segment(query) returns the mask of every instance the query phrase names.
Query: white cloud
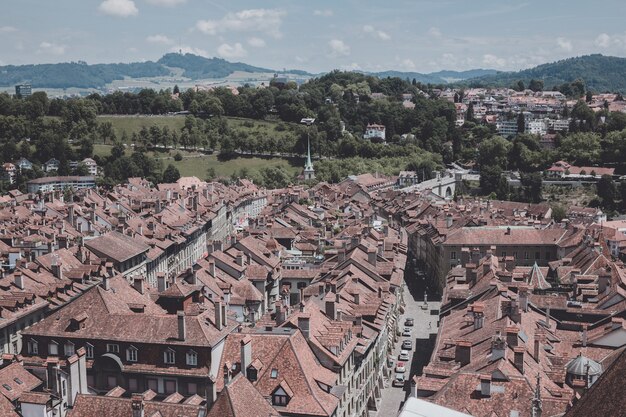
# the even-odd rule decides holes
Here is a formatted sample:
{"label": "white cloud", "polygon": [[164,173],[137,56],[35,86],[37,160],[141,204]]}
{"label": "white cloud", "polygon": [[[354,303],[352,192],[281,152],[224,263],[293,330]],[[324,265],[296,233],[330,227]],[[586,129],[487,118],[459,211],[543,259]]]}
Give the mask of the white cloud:
{"label": "white cloud", "polygon": [[262,39],[257,37],[252,37],[248,39],[248,44],[253,47],[257,48],[261,48],[266,46],[266,42]]}
{"label": "white cloud", "polygon": [[410,59],[404,59],[401,64],[404,69],[408,70],[412,70],[412,71],[416,69],[416,66],[414,62]]}
{"label": "white cloud", "polygon": [[341,66],[341,69],[345,71],[357,71],[362,70],[361,66],[357,63],[355,62],[349,63],[351,64]]}
{"label": "white cloud", "polygon": [[65,52],[66,46],[64,45],[56,44],[45,41],[40,43],[39,48],[37,51],[38,53],[54,55],[63,55]]}
{"label": "white cloud", "polygon": [[16,32],[17,30],[18,29],[12,26],[3,26],[1,27],[0,28],[0,33],[7,33]]}
{"label": "white cloud", "polygon": [[333,10],[329,9],[325,9],[321,10],[314,10],[314,15],[316,16],[320,16],[329,17],[334,15],[334,14]]}
{"label": "white cloud", "polygon": [[348,56],[350,53],[350,47],[341,40],[335,39],[334,39],[330,41],[329,40],[328,44],[331,50],[330,55],[331,57]]}
{"label": "white cloud", "polygon": [[299,56],[295,56],[295,58],[296,62],[300,63],[304,63],[308,62],[308,58]]}
{"label": "white cloud", "polygon": [[235,43],[234,45],[230,45],[225,43],[218,47],[217,51],[220,56],[231,59],[236,58],[241,58],[247,55],[247,51],[243,47],[241,43]]}
{"label": "white cloud", "polygon": [[436,38],[440,38],[442,37],[442,33],[439,28],[435,27],[431,27],[428,31],[428,35],[431,37]]}
{"label": "white cloud", "polygon": [[202,32],[209,35],[214,35],[227,32],[257,32],[264,33],[275,38],[280,38],[282,35],[280,31],[282,20],[286,13],[285,11],[276,9],[251,9],[227,14],[220,20],[199,20],[195,27]]}
{"label": "white cloud", "polygon": [[127,17],[139,14],[138,13],[138,10],[133,0],[105,0],[100,4],[99,9],[103,13],[115,16],[122,17]]}
{"label": "white cloud", "polygon": [[563,37],[559,37],[558,39],[557,37],[557,45],[562,49],[569,52],[570,51],[572,51],[573,47],[572,42]]}
{"label": "white cloud", "polygon": [[483,64],[493,67],[502,67],[506,65],[506,59],[502,58],[500,58],[492,54],[487,54],[483,55]]}
{"label": "white cloud", "polygon": [[605,33],[601,33],[595,40],[595,45],[602,48],[606,48],[610,46],[611,40],[611,36]]}
{"label": "white cloud", "polygon": [[206,50],[186,45],[182,45],[184,46],[176,47],[172,47],[169,52],[172,52],[186,54],[188,53],[205,57],[210,57],[210,55]]}
{"label": "white cloud", "polygon": [[147,3],[158,6],[171,7],[175,6],[179,4],[182,4],[186,2],[186,0],[145,0]]}
{"label": "white cloud", "polygon": [[170,45],[174,43],[174,41],[166,36],[159,34],[155,34],[157,35],[152,35],[147,37],[146,40],[147,42],[165,45]]}
{"label": "white cloud", "polygon": [[363,25],[363,31],[381,40],[390,40],[391,36],[385,32],[384,31],[375,29],[373,26],[369,25],[365,25],[364,27]]}

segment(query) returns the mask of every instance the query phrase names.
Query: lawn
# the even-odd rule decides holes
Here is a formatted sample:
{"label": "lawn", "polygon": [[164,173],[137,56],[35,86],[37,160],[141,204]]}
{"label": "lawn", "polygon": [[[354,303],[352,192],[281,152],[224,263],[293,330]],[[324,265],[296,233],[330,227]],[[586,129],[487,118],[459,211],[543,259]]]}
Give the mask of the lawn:
{"label": "lawn", "polygon": [[180,131],[184,124],[185,116],[98,116],[97,120],[101,123],[107,122],[111,122],[115,133],[118,138],[121,138],[123,132],[125,131],[130,140],[133,133],[138,133],[144,126],[148,128],[155,126],[162,128],[167,125],[170,130]]}
{"label": "lawn", "polygon": [[[290,177],[299,174],[305,162],[300,158],[284,158],[274,157],[270,158],[250,157],[246,156],[224,161],[219,161],[216,154],[208,155],[196,152],[180,150],[162,151],[150,151],[146,154],[151,157],[157,157],[162,161],[164,169],[168,164],[172,164],[177,168],[182,176],[195,176],[201,179],[206,179],[208,169],[213,168],[218,176],[228,177],[244,168],[248,169],[251,175],[260,169],[266,167],[278,167],[286,171]],[[111,145],[94,144],[94,154],[103,157],[110,156]],[[183,155],[183,160],[179,161],[174,161],[174,155],[179,152]],[[127,148],[127,155],[133,153],[131,149]]]}
{"label": "lawn", "polygon": [[227,117],[229,128],[234,131],[245,131],[250,134],[258,137],[263,136],[272,136],[281,139],[294,134],[294,130],[299,126],[296,124],[279,121],[270,121],[241,118],[231,117]]}

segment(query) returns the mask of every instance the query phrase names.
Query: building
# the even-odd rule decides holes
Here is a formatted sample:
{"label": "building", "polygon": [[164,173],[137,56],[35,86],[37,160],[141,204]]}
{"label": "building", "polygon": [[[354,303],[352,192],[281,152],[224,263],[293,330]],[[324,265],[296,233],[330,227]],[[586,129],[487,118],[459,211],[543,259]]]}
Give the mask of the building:
{"label": "building", "polygon": [[28,159],[24,158],[20,158],[15,164],[20,170],[32,170],[33,168],[33,164]]}
{"label": "building", "polygon": [[15,178],[17,174],[17,170],[15,165],[9,162],[2,164],[2,179],[6,181],[10,184],[12,184],[15,182]]}
{"label": "building", "polygon": [[496,127],[498,134],[504,137],[509,137],[514,136],[518,134],[518,127],[517,120],[507,120],[501,119],[496,122]]}
{"label": "building", "polygon": [[27,182],[27,190],[29,193],[61,191],[68,189],[75,190],[91,188],[95,188],[96,185],[94,176],[55,176],[53,177],[44,177],[33,180]]}
{"label": "building", "polygon": [[546,170],[546,175],[548,178],[577,179],[592,179],[599,180],[604,175],[614,176],[615,168],[597,167],[575,166],[563,161],[556,161],[551,167]]}
{"label": "building", "polygon": [[303,173],[303,177],[305,181],[315,179],[315,174],[313,165],[311,160],[310,145],[310,141],[307,135],[307,158],[305,164]]}
{"label": "building", "polygon": [[24,98],[28,97],[32,95],[32,89],[31,84],[21,84],[15,86],[15,92],[17,97],[20,98]]}
{"label": "building", "polygon": [[51,158],[51,159],[44,163],[44,164],[43,168],[45,172],[58,171],[60,165],[60,161],[54,158]]}
{"label": "building", "polygon": [[376,142],[386,142],[386,129],[384,125],[374,124],[368,124],[366,128],[365,132],[363,136],[364,139]]}

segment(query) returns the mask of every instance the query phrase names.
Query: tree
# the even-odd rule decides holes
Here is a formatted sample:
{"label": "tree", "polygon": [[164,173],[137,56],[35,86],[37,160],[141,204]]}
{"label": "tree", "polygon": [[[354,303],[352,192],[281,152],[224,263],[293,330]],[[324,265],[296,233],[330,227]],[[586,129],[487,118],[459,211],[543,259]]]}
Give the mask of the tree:
{"label": "tree", "polygon": [[615,201],[618,196],[618,192],[617,187],[613,179],[610,175],[602,175],[601,179],[596,183],[597,194],[601,201],[602,206],[609,209],[613,209],[615,206]]}
{"label": "tree", "polygon": [[504,171],[507,167],[508,155],[511,145],[509,141],[499,136],[495,136],[482,142],[479,147],[479,152],[478,163],[480,166],[482,171],[483,167],[490,166],[495,166]]}
{"label": "tree", "polygon": [[533,91],[534,92],[538,92],[543,91],[544,85],[543,81],[541,80],[539,80],[531,79],[529,85],[529,89]]}
{"label": "tree", "polygon": [[177,181],[180,177],[180,174],[177,168],[171,164],[169,164],[163,173],[163,182],[166,183],[173,183]]}
{"label": "tree", "polygon": [[518,134],[522,134],[525,133],[525,127],[526,123],[525,116],[523,112],[521,112],[518,114],[517,123],[517,130]]}
{"label": "tree", "polygon": [[465,119],[467,121],[475,121],[474,110],[473,105],[471,102],[468,106]]}
{"label": "tree", "polygon": [[522,195],[525,201],[532,203],[539,203],[542,199],[542,180],[541,173],[537,172],[532,173],[522,173],[520,179],[521,184],[522,188]]}
{"label": "tree", "polygon": [[178,94],[180,93],[180,90],[178,85],[175,85],[173,89],[173,94],[177,95]]}
{"label": "tree", "polygon": [[560,158],[572,164],[581,165],[592,165],[598,163],[600,159],[601,148],[599,135],[591,133],[576,133],[568,135],[561,140],[557,152]]}
{"label": "tree", "polygon": [[111,159],[114,160],[118,159],[124,156],[125,150],[124,143],[120,142],[121,141],[116,141],[113,145],[111,149]]}
{"label": "tree", "polygon": [[619,189],[621,201],[621,204],[622,210],[626,210],[626,180],[622,180],[619,184]]}
{"label": "tree", "polygon": [[567,212],[565,208],[560,204],[556,204],[552,206],[552,218],[556,223],[560,223],[563,219],[567,217]]}
{"label": "tree", "polygon": [[481,167],[480,178],[480,186],[482,193],[486,195],[492,193],[497,193],[498,190],[502,193],[501,185],[502,172],[501,168],[497,165],[488,165],[482,168]]}

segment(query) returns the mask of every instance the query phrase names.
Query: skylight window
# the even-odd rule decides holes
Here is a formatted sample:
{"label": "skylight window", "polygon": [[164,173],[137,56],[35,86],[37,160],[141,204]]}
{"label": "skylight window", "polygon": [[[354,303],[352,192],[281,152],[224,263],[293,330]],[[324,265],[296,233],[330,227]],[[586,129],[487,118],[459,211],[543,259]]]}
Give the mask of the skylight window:
{"label": "skylight window", "polygon": [[278,370],[275,368],[274,367],[271,371],[271,378],[275,378],[274,379],[278,377]]}

